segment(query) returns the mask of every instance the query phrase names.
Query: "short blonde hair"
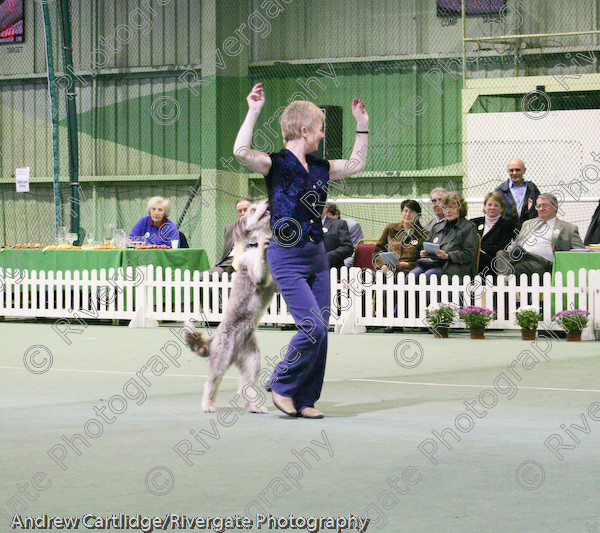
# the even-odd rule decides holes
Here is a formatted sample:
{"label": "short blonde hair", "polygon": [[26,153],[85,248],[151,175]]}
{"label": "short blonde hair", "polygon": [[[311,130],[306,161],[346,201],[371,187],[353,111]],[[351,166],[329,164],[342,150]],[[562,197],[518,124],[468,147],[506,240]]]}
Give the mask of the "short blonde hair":
{"label": "short blonde hair", "polygon": [[466,217],[467,213],[467,204],[463,197],[458,191],[452,191],[448,192],[446,196],[442,198],[440,202],[444,206],[454,205],[458,208],[460,217]]}
{"label": "short blonde hair", "polygon": [[299,138],[301,135],[301,128],[305,127],[308,131],[312,132],[316,130],[319,123],[324,123],[324,114],[322,110],[312,102],[299,100],[291,103],[287,106],[280,118],[280,124],[284,141],[285,142]]}
{"label": "short blonde hair", "polygon": [[506,211],[506,203],[504,197],[500,192],[494,191],[486,194],[483,204],[485,206],[490,198],[496,201],[500,205],[502,210],[503,215]]}
{"label": "short blonde hair", "polygon": [[158,204],[162,204],[164,208],[165,212],[165,218],[169,216],[170,212],[170,201],[159,196],[155,196],[148,200],[146,208],[149,214],[152,207]]}

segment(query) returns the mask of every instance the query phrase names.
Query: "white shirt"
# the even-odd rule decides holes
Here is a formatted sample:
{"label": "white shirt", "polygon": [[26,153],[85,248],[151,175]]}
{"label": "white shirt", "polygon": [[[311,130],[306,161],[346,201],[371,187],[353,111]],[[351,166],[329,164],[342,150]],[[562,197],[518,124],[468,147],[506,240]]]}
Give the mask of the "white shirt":
{"label": "white shirt", "polygon": [[533,231],[525,241],[522,246],[528,252],[542,257],[550,262],[554,262],[554,253],[552,245],[552,240],[556,218],[556,217],[546,222],[539,218],[534,221],[535,226]]}
{"label": "white shirt", "polygon": [[510,187],[509,189],[515,201],[519,217],[521,214],[527,190],[527,182],[524,180],[518,185],[511,181]]}

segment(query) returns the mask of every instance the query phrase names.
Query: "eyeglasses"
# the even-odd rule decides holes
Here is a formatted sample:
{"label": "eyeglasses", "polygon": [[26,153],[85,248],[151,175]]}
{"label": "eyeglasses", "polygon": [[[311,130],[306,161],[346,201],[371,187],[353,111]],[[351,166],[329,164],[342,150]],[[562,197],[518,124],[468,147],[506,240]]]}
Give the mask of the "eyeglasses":
{"label": "eyeglasses", "polygon": [[540,205],[536,205],[535,209],[537,210],[544,209],[554,208],[556,207],[550,204],[538,204]]}

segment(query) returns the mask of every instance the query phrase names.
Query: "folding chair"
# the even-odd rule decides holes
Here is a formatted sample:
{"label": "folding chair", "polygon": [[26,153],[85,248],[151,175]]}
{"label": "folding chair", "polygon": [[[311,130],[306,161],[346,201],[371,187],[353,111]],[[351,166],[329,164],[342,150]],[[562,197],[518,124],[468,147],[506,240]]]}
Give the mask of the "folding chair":
{"label": "folding chair", "polygon": [[353,267],[357,267],[363,270],[375,270],[372,260],[373,252],[377,239],[361,239],[356,246],[353,264]]}

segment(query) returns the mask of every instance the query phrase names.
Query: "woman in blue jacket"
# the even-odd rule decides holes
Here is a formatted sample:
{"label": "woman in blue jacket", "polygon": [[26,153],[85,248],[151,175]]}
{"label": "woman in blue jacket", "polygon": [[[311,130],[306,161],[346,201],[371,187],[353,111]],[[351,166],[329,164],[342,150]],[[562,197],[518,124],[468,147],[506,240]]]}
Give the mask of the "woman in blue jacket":
{"label": "woman in blue jacket", "polygon": [[160,196],[156,196],[149,199],[147,203],[147,210],[149,215],[141,218],[134,226],[129,235],[131,238],[138,237],[146,237],[147,244],[164,245],[171,246],[172,240],[179,240],[179,231],[177,225],[168,219],[170,211],[170,202]]}

